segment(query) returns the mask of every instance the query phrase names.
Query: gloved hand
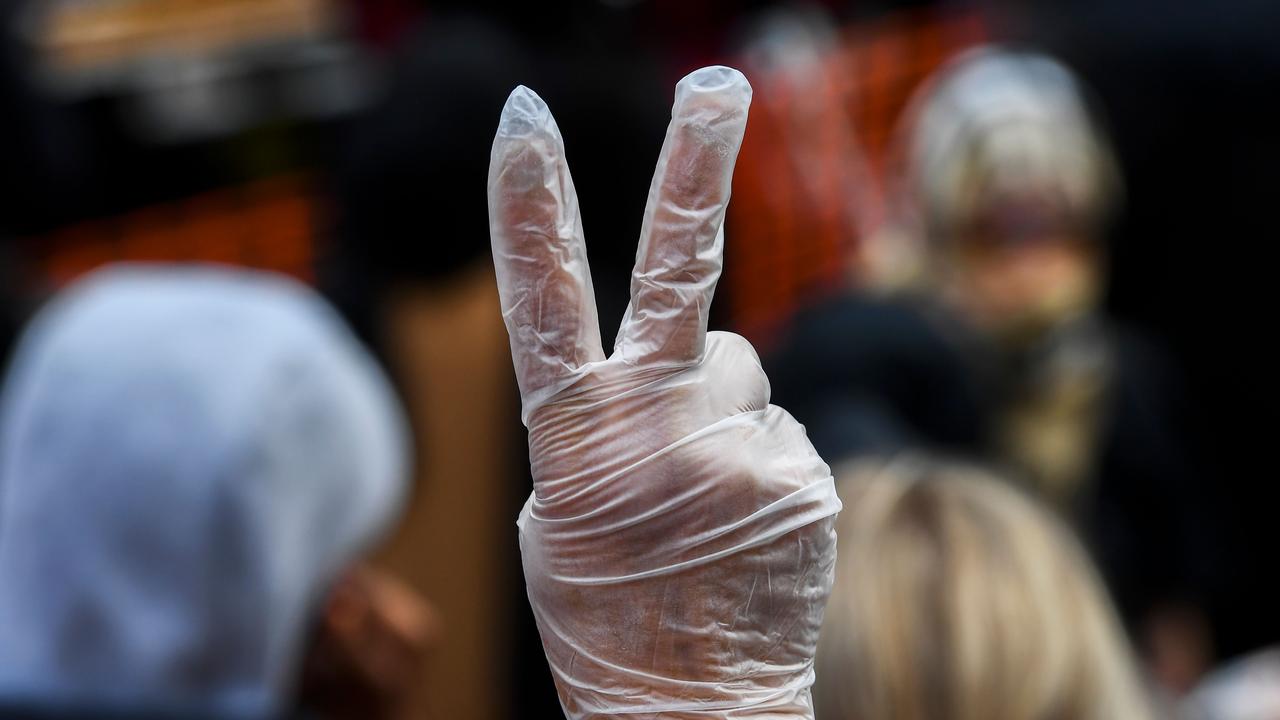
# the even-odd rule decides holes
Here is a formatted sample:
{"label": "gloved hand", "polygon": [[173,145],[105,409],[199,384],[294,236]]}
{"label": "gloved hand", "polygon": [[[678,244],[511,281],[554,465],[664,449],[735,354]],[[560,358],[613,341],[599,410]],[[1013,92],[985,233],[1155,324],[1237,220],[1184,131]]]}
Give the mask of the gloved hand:
{"label": "gloved hand", "polygon": [[517,521],[528,593],[564,710],[569,718],[811,718],[812,662],[835,563],[834,516],[840,508],[829,469],[808,442],[803,427],[782,409],[768,404],[770,386],[752,346],[738,335],[706,331],[709,307],[721,269],[724,216],[751,95],[750,85],[736,69],[709,66],[678,83],[673,114],[650,190],[626,314],[611,358],[603,355],[578,205],[559,130],[546,105],[528,88],[516,87],[503,111],[492,152],[488,186],[491,237],[500,294],[528,429],[534,490]]}

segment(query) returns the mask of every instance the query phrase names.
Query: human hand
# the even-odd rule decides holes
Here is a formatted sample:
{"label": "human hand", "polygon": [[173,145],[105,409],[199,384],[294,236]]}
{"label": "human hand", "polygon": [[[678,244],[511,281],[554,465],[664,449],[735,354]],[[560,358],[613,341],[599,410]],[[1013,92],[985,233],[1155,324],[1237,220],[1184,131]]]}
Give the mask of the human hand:
{"label": "human hand", "polygon": [[834,516],[840,508],[829,469],[812,448],[801,425],[769,401],[769,383],[749,342],[734,334],[707,331],[708,311],[722,264],[722,225],[752,90],[743,75],[727,67],[708,67],[690,74],[677,85],[672,119],[649,193],[628,307],[611,358],[603,355],[577,200],[558,127],[545,104],[530,90],[518,86],[506,103],[493,147],[488,184],[491,235],[497,278],[527,425],[534,489],[518,520],[527,590],[563,706],[569,718],[811,718],[812,662],[835,563]]}
{"label": "human hand", "polygon": [[346,569],[325,600],[303,662],[297,700],[301,714],[337,720],[348,718],[391,718],[404,716],[404,707],[420,679],[423,664],[439,633],[439,620],[433,607],[400,579],[367,563],[359,562]]}

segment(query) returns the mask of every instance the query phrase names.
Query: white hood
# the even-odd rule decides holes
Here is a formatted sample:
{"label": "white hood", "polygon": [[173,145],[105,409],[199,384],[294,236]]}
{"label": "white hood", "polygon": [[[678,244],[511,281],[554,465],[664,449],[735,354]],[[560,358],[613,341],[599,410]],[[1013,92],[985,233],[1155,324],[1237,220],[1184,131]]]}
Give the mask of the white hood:
{"label": "white hood", "polygon": [[97,272],[53,302],[36,320],[18,348],[0,407],[0,701],[198,709],[206,712],[253,714],[278,710],[293,682],[301,643],[312,613],[338,571],[389,526],[401,502],[407,473],[405,427],[391,390],[376,365],[322,300],[300,284],[267,274],[204,268],[125,266]]}

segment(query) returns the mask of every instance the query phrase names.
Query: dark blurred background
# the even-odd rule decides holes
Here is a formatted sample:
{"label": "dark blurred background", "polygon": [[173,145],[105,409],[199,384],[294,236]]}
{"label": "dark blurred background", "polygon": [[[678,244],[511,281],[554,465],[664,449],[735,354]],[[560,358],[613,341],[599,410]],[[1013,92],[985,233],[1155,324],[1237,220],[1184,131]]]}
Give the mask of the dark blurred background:
{"label": "dark blurred background", "polygon": [[[814,399],[872,392],[912,427],[911,440],[983,457],[999,454],[983,429],[994,412],[990,385],[969,383],[962,362],[913,363],[948,351],[917,312],[886,307],[865,250],[893,220],[902,123],[920,85],[951,57],[980,44],[999,43],[1051,53],[1080,75],[1116,156],[1122,189],[1101,230],[1101,308],[1125,358],[1107,391],[1135,422],[1096,421],[1097,460],[1086,464],[1094,503],[1078,519],[1152,674],[1176,695],[1218,663],[1280,641],[1270,409],[1276,379],[1263,296],[1276,282],[1264,244],[1277,237],[1274,193],[1280,184],[1280,5],[1266,1],[1074,0],[1070,2],[771,2],[610,0],[522,3],[373,0],[9,0],[0,5],[0,355],[41,302],[79,275],[110,261],[202,261],[273,269],[311,282],[338,305],[394,376],[415,427],[418,465],[412,508],[379,560],[435,604],[444,628],[409,714],[437,718],[559,717],[559,708],[523,592],[513,520],[530,487],[515,388],[489,259],[485,180],[497,114],[516,83],[536,88],[558,117],[578,189],[606,346],[621,319],[647,188],[666,125],[675,80],[698,66],[722,62],[745,70],[756,94],[735,182],[714,324],[747,335],[765,359],[777,400],[805,422],[827,459],[848,452],[866,402],[827,407]],[[917,397],[931,381],[948,391]]]}

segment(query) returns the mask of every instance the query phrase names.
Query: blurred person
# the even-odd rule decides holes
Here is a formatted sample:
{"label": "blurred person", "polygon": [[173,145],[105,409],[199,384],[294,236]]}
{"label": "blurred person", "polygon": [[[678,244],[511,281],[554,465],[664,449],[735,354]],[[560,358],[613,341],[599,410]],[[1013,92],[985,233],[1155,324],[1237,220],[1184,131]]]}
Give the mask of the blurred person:
{"label": "blurred person", "polygon": [[1116,166],[1081,86],[1066,67],[1042,54],[989,45],[957,56],[920,90],[901,129],[901,167],[888,223],[865,248],[872,287],[812,309],[793,327],[789,343],[770,361],[778,397],[816,430],[818,449],[832,459],[924,447],[981,457],[998,465],[1077,526],[1094,552],[1124,617],[1142,641],[1153,667],[1167,685],[1185,692],[1203,670],[1212,650],[1200,605],[1213,555],[1185,457],[1178,415],[1179,383],[1161,351],[1103,315],[1100,306],[1106,255],[1101,232],[1120,191]]}
{"label": "blurred person", "polygon": [[[403,501],[408,460],[404,421],[383,374],[323,301],[298,283],[266,273],[177,266],[118,266],[96,272],[55,298],[32,322],[15,354],[0,408],[0,703],[6,714],[144,717],[281,717],[301,707],[324,716],[378,717],[387,709],[380,704],[419,655],[429,621],[419,601],[359,561],[361,554],[390,527]],[[317,630],[307,674],[329,678],[329,691],[372,691],[358,713],[327,713],[332,698],[296,697],[309,632]]]}
{"label": "blurred person", "polygon": [[881,287],[906,286],[938,299],[951,320],[972,333],[969,342],[981,343],[998,395],[992,432],[1000,453],[1023,471],[1051,504],[1068,512],[1089,471],[1088,460],[1095,455],[1102,401],[1115,359],[1096,311],[1102,273],[1102,252],[1097,235],[1119,188],[1115,168],[1107,146],[1087,109],[1081,90],[1067,68],[1043,55],[989,46],[959,55],[919,91],[903,125],[902,166],[893,219],[867,250],[874,285]]}
{"label": "blurred person", "polygon": [[845,508],[837,522],[839,563],[817,655],[816,709],[823,720],[1044,720],[1143,720],[1153,717],[1119,624],[1100,581],[1076,538],[1053,514],[1000,479],[974,467],[907,454],[886,462],[857,462],[837,470],[837,487]]}
{"label": "blurred person", "polygon": [[960,55],[947,64],[917,94],[902,126],[902,176],[898,183],[894,221],[869,253],[876,282],[882,286],[911,277],[932,284],[972,325],[1011,347],[1027,344],[1089,312],[1096,305],[1102,271],[1099,232],[1120,192],[1118,176],[1107,142],[1089,111],[1082,89],[1067,67],[1042,54],[989,45]]}
{"label": "blurred person", "polygon": [[[1095,231],[1104,220],[1117,185],[1111,159],[1069,71],[1048,57],[991,46],[963,53],[947,64],[916,94],[899,133],[900,176],[894,188],[891,217],[863,248],[871,291],[856,296],[871,313],[889,313],[884,335],[912,336],[911,320],[917,317],[921,339],[907,342],[908,350],[960,368],[971,386],[987,383],[991,392],[972,392],[967,405],[990,405],[991,419],[974,433],[960,428],[915,428],[925,420],[904,409],[905,402],[893,397],[887,409],[907,426],[885,431],[897,435],[924,434],[930,441],[961,445],[985,441],[975,433],[987,433],[1059,508],[1069,505],[1086,469],[1078,463],[1090,456],[1094,438],[1086,432],[1096,414],[1100,375],[1113,369],[1094,310],[1102,267]],[[846,452],[855,454],[865,449],[861,436],[845,433]],[[1067,422],[1036,422],[1036,417],[1058,419],[1054,411],[1079,412]],[[1040,396],[1060,389],[1072,399],[1055,401]],[[965,382],[947,382],[937,389],[958,393]],[[881,351],[878,338],[861,344],[873,353]],[[805,318],[795,334],[813,333]],[[965,407],[956,412],[973,415],[979,410]],[[1049,440],[1036,435],[1042,429],[1051,430]],[[876,303],[887,294],[895,303]],[[862,340],[870,336],[839,333]]]}
{"label": "blurred person", "polygon": [[1178,692],[1190,688],[1212,653],[1199,603],[1204,592],[1205,534],[1197,530],[1201,515],[1173,418],[1178,388],[1167,357],[1101,313],[1106,259],[1103,231],[1120,193],[1118,172],[1108,142],[1093,115],[1084,89],[1070,70],[1044,54],[992,46],[961,55],[922,91],[906,127],[904,178],[897,232],[889,231],[889,243],[924,243],[922,279],[986,346],[989,386],[997,393],[989,439],[997,454],[1061,512],[1085,525],[1109,578],[1131,613],[1142,615],[1140,631],[1156,672]]}

